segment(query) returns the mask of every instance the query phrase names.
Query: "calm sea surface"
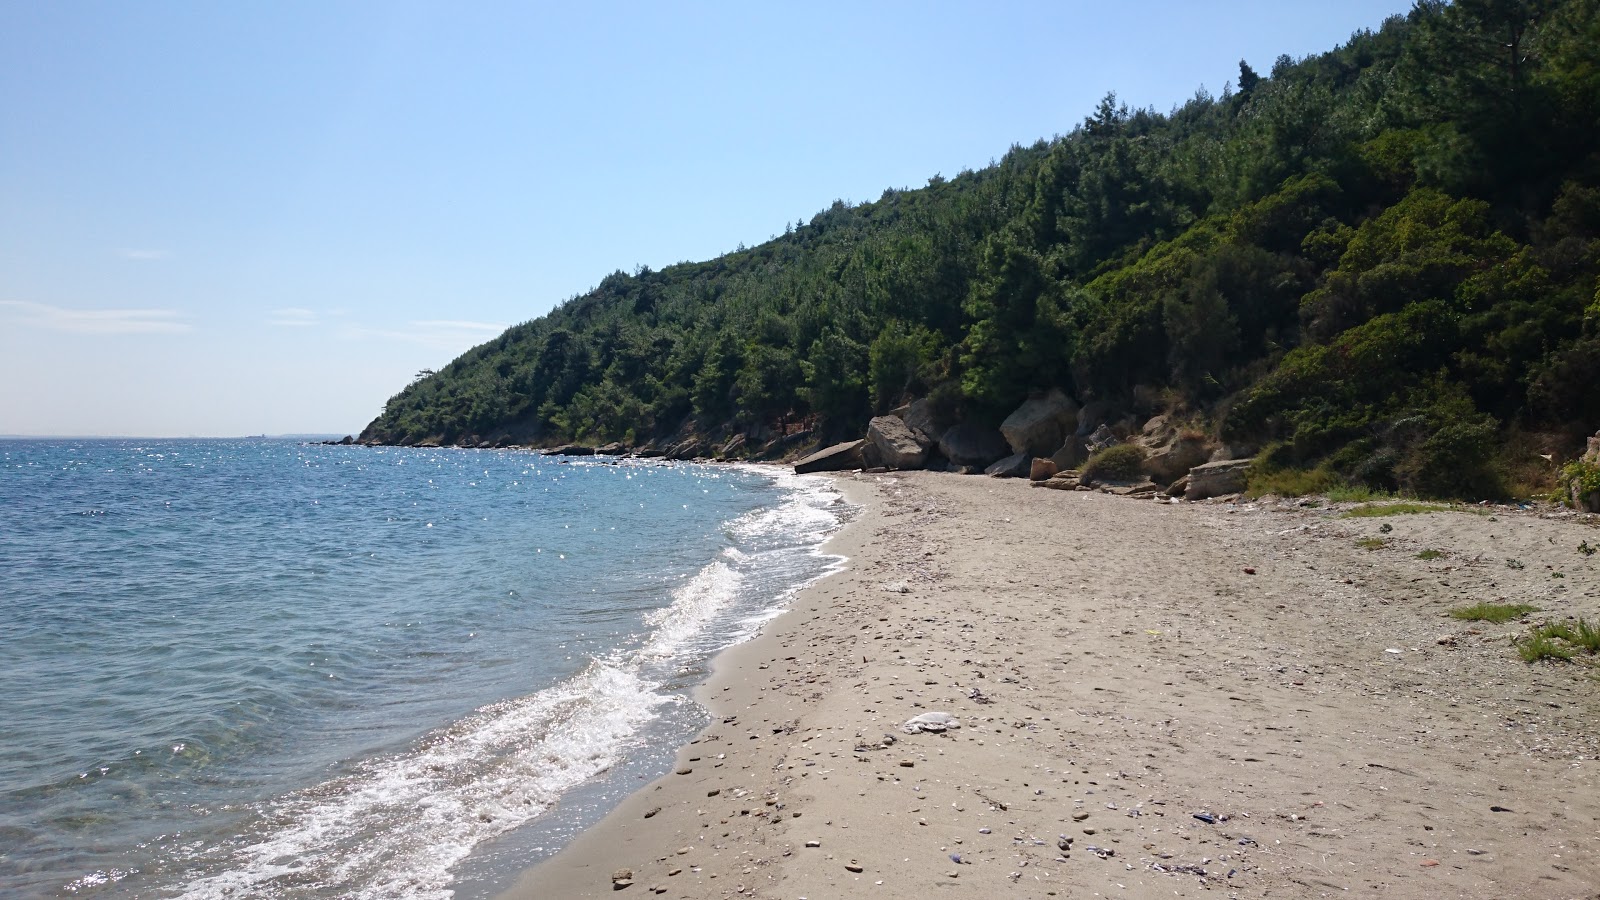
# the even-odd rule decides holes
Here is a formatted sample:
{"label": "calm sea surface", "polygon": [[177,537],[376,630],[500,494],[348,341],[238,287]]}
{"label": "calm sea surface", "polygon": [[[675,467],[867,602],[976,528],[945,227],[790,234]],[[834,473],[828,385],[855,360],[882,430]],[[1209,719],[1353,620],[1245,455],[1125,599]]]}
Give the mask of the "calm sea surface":
{"label": "calm sea surface", "polygon": [[817,550],[845,511],[827,482],[760,469],[546,458],[522,452],[307,446],[287,441],[0,441],[0,896],[472,898],[492,892],[670,763],[671,749],[704,724],[704,712],[686,698],[715,651],[751,634],[796,590],[836,562]]}

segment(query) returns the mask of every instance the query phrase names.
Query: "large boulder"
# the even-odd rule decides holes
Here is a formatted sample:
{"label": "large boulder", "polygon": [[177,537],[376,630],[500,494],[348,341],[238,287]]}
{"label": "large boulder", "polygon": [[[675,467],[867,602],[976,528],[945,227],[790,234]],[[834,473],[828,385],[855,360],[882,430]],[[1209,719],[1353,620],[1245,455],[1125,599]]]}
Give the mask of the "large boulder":
{"label": "large boulder", "polygon": [[1032,482],[1044,481],[1058,474],[1059,468],[1052,460],[1045,458],[1034,458],[1030,465],[1029,477]]}
{"label": "large boulder", "polygon": [[1248,470],[1253,463],[1253,459],[1237,459],[1207,463],[1193,468],[1188,473],[1188,483],[1184,493],[1185,499],[1190,501],[1242,492],[1246,487]]}
{"label": "large boulder", "polygon": [[1168,484],[1181,477],[1192,468],[1207,462],[1212,451],[1211,442],[1203,435],[1179,429],[1167,416],[1156,416],[1146,422],[1139,437],[1134,441],[1146,450],[1143,471],[1153,480],[1162,484]]}
{"label": "large boulder", "polygon": [[1082,407],[1078,413],[1078,426],[1075,434],[1086,438],[1098,427],[1106,422],[1113,412],[1112,406],[1107,401],[1093,401]]}
{"label": "large boulder", "polygon": [[863,449],[868,443],[864,440],[844,442],[818,451],[796,462],[793,468],[797,474],[806,474],[816,472],[849,470],[863,467]]}
{"label": "large boulder", "polygon": [[921,442],[909,426],[901,419],[891,415],[876,417],[870,420],[867,431],[867,439],[876,450],[878,459],[882,465],[892,469],[914,469],[922,467],[926,461],[929,448]]}
{"label": "large boulder", "polygon": [[998,430],[970,423],[962,423],[946,430],[941,436],[938,443],[939,450],[950,462],[958,466],[968,466],[985,467],[1009,454],[1008,443]]}
{"label": "large boulder", "polygon": [[904,422],[920,440],[924,442],[925,449],[930,449],[937,444],[947,427],[935,414],[933,406],[928,399],[924,398],[912,402],[905,407],[901,417]]}
{"label": "large boulder", "polygon": [[1002,459],[985,468],[984,474],[995,477],[1026,477],[1030,476],[1032,457],[1024,453],[1017,453]]}
{"label": "large boulder", "polygon": [[1014,454],[1024,454],[1032,456],[1043,456],[1054,452],[1074,429],[1078,410],[1078,406],[1059,389],[1052,389],[1044,393],[1032,396],[1002,422],[1000,429]]}
{"label": "large boulder", "polygon": [[691,437],[669,447],[664,455],[668,459],[678,461],[685,461],[700,458],[706,455],[707,445],[703,439],[696,437]]}
{"label": "large boulder", "polygon": [[1075,434],[1067,437],[1061,448],[1051,455],[1050,460],[1061,470],[1077,469],[1088,459],[1089,451],[1085,438]]}

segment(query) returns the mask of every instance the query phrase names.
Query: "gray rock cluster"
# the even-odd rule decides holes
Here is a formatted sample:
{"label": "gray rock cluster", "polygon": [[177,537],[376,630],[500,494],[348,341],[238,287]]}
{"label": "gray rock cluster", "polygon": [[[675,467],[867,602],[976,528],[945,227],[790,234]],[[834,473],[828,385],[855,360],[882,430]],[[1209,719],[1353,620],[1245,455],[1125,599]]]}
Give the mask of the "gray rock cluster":
{"label": "gray rock cluster", "polygon": [[[1034,393],[995,428],[976,422],[944,422],[926,398],[870,420],[865,437],[818,450],[794,464],[797,473],[860,469],[871,471],[924,469],[1029,479],[1041,486],[1068,489],[1105,489],[1137,495],[1162,493],[1191,500],[1242,492],[1251,459],[1238,448],[1220,447],[1208,434],[1184,427],[1167,415],[1156,415],[1139,425],[1139,419],[1119,415],[1115,407],[1101,400],[1081,406],[1059,388]],[[1082,477],[1079,470],[1092,454],[1120,444],[1134,445],[1142,457],[1141,477],[1130,483],[1095,484]]]}

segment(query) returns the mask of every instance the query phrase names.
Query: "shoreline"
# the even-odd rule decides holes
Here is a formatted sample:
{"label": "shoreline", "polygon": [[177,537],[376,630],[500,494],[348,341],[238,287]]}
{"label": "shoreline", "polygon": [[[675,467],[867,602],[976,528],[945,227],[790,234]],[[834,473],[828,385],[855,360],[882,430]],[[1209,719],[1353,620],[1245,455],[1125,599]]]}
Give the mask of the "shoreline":
{"label": "shoreline", "polygon": [[[707,758],[726,751],[705,749],[719,743],[728,718],[738,718],[738,710],[756,705],[758,693],[737,676],[749,670],[767,668],[755,659],[770,655],[799,622],[823,609],[822,592],[835,582],[850,575],[853,563],[861,548],[862,525],[877,511],[871,485],[835,478],[834,483],[844,503],[856,508],[855,514],[817,549],[820,554],[843,557],[840,563],[797,593],[786,609],[764,625],[755,636],[718,652],[709,663],[710,675],[692,691],[693,698],[710,712],[713,723],[676,751],[673,771],[627,795],[618,806],[556,853],[523,872],[509,888],[496,895],[499,900],[530,898],[606,896],[615,891],[611,875],[628,868],[635,874],[634,893],[650,893],[651,884],[637,884],[658,855],[656,843],[664,826],[691,844],[699,835],[700,804],[693,804],[698,786],[720,775],[727,761]],[[714,885],[718,875],[709,872],[704,880]],[[653,823],[654,829],[635,828],[635,823]],[[632,864],[616,862],[625,856]],[[687,862],[683,874],[690,874]]]}
{"label": "shoreline", "polygon": [[[1581,517],[1463,511],[1353,519],[1289,503],[1168,505],[1091,493],[1029,490],[1027,482],[905,473],[834,478],[859,513],[822,548],[849,558],[841,570],[811,584],[755,638],[720,652],[696,698],[713,712],[713,724],[678,752],[674,771],[628,796],[614,811],[499,895],[503,899],[637,895],[680,897],[921,897],[938,888],[1032,896],[1330,895],[1591,897],[1600,877],[1599,693],[1589,663],[1526,665],[1508,644],[1530,626],[1451,620],[1447,610],[1477,600],[1535,603],[1530,620],[1581,616],[1600,623],[1600,563],[1572,549],[1598,532]],[[960,730],[905,735],[898,726],[921,712],[950,712]]]}

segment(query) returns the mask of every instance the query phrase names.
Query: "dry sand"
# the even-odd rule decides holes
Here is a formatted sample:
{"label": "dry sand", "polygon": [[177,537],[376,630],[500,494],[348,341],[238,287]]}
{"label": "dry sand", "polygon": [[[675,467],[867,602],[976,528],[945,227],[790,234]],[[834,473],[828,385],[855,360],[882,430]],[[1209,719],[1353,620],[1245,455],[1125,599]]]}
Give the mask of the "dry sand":
{"label": "dry sand", "polygon": [[[1065,897],[1600,897],[1600,665],[1523,664],[1508,640],[1542,618],[1580,615],[1600,622],[1600,557],[1579,554],[1580,541],[1600,545],[1595,518],[1493,510],[1357,519],[1286,503],[1165,504],[1096,494],[1031,489],[1025,481],[910,473],[839,478],[861,513],[831,546],[851,558],[847,570],[810,588],[759,638],[723,654],[701,697],[721,720],[679,753],[677,770],[645,788],[560,853],[528,872],[507,897],[825,898],[962,896]],[[1540,606],[1524,623],[1472,625],[1445,615],[1461,603],[1502,599]],[[954,714],[964,727],[943,733],[903,734],[903,721],[930,710]],[[632,885],[614,888],[617,869],[631,870]],[[1358,548],[1360,538],[1383,538],[1381,549]]]}

